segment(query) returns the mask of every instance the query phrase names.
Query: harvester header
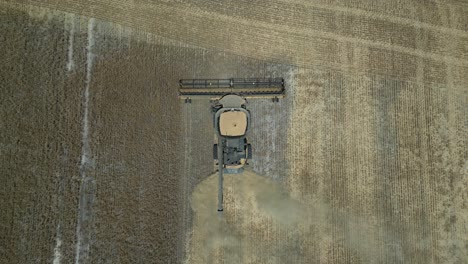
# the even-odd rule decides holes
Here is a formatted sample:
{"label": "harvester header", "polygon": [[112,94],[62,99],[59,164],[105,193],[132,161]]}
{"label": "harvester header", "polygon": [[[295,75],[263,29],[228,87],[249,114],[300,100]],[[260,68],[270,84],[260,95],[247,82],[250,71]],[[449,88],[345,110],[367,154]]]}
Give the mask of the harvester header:
{"label": "harvester header", "polygon": [[227,94],[236,94],[240,95],[244,98],[271,98],[274,100],[278,98],[283,98],[285,94],[284,83],[284,78],[232,78],[230,79],[181,79],[179,82],[179,98],[187,100],[185,101],[190,103],[191,99],[202,98],[218,99]]}

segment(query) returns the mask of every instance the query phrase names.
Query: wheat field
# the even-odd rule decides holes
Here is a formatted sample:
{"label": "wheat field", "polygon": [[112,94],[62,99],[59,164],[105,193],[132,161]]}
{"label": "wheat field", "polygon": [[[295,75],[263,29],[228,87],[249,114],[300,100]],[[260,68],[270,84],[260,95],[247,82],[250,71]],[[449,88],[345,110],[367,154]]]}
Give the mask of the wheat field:
{"label": "wheat field", "polygon": [[[0,154],[0,263],[468,263],[468,3],[461,1],[283,0],[261,1],[118,0],[0,1]],[[213,127],[209,100],[198,100],[186,105],[176,97],[179,78],[229,78],[233,77],[284,77],[287,95],[278,104],[265,99],[249,100],[252,122],[248,135],[253,147],[253,158],[245,174],[225,176],[225,215],[216,214],[217,183],[212,160]]]}

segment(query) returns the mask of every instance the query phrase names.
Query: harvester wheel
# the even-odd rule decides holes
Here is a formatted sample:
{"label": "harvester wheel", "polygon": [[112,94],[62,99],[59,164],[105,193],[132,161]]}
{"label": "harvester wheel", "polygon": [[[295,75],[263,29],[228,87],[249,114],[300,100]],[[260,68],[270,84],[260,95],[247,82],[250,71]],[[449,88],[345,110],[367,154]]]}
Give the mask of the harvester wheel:
{"label": "harvester wheel", "polygon": [[214,144],[213,147],[213,159],[217,160],[218,158],[218,144]]}
{"label": "harvester wheel", "polygon": [[247,147],[247,159],[252,159],[252,148],[251,144],[248,144]]}

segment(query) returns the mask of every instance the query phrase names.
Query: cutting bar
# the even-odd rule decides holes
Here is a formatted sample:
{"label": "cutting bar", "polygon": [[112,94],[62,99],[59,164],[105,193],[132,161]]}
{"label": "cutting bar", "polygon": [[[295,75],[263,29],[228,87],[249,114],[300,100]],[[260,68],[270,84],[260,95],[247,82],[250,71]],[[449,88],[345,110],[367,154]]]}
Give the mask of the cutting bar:
{"label": "cutting bar", "polygon": [[182,99],[201,98],[208,97],[213,99],[222,97],[227,94],[237,94],[241,95],[245,98],[281,98],[285,96],[284,82],[284,78],[249,78],[245,79],[235,78],[229,79],[181,79],[179,82],[179,97]]}

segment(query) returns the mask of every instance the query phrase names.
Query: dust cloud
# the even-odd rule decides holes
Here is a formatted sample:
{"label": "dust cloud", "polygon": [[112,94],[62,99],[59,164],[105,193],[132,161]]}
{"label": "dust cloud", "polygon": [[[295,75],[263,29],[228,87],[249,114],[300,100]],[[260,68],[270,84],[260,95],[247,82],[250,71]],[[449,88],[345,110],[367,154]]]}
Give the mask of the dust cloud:
{"label": "dust cloud", "polygon": [[[192,208],[195,214],[193,228],[188,247],[187,263],[308,263],[319,258],[331,247],[338,247],[347,248],[359,259],[364,262],[374,262],[377,257],[404,261],[396,239],[392,238],[389,232],[378,227],[367,220],[334,210],[324,203],[304,204],[292,198],[279,182],[274,181],[250,171],[246,171],[239,175],[225,175],[224,186],[224,212],[222,216],[216,211],[217,205],[217,174],[212,175],[196,186],[192,196]],[[314,241],[330,241],[327,243],[314,243]]]}

